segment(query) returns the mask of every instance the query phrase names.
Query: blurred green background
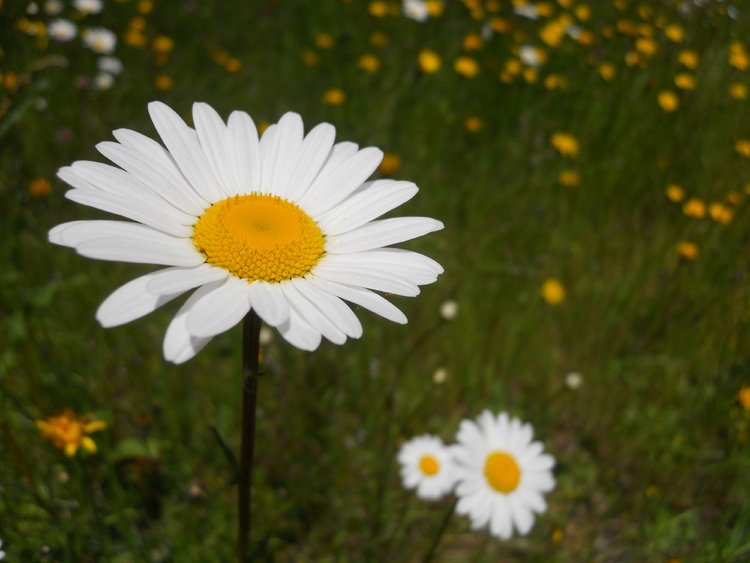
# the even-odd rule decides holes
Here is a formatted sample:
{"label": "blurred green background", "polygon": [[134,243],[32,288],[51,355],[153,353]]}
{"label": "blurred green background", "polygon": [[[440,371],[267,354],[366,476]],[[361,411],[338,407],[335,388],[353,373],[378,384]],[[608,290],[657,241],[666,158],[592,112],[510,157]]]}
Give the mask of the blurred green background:
{"label": "blurred green background", "polygon": [[[455,515],[440,542],[437,561],[746,561],[750,556],[750,247],[747,225],[750,187],[749,4],[740,1],[544,2],[430,2],[425,22],[403,16],[401,2],[317,1],[124,0],[104,3],[101,13],[84,14],[63,2],[61,14],[50,15],[44,1],[0,3],[0,192],[4,216],[0,226],[0,532],[8,561],[225,561],[233,558],[236,514],[231,469],[212,433],[211,426],[235,449],[239,444],[240,329],[221,335],[192,361],[176,367],[161,359],[161,340],[177,303],[128,325],[104,331],[93,318],[98,305],[111,291],[150,267],[93,261],[47,243],[46,231],[62,221],[105,216],[67,201],[55,170],[79,159],[104,160],[93,147],[123,126],[156,136],[145,107],[150,100],[163,100],[188,119],[192,101],[207,101],[225,117],[234,109],[247,110],[257,122],[274,122],[288,109],[301,113],[308,129],[324,120],[336,125],[338,139],[378,146],[390,155],[379,175],[416,181],[421,192],[395,214],[432,216],[445,222],[446,230],[404,245],[439,260],[446,273],[416,299],[392,298],[410,319],[401,327],[359,310],[365,335],[341,348],[325,342],[315,354],[301,353],[276,336],[264,346],[254,484],[255,539],[265,559],[283,561],[421,561],[451,501],[423,502],[401,487],[395,455],[404,439],[430,432],[452,441],[461,418],[505,410],[528,421],[556,459],[557,486],[530,536],[502,543]],[[92,435],[99,451],[69,458],[42,437],[34,422],[67,410],[104,420],[108,428]],[[83,29],[102,26],[116,32],[120,75],[100,77],[98,55],[80,41]],[[65,43],[49,38],[49,23],[61,16],[76,23],[79,35]],[[452,299],[459,309],[454,319],[443,319],[440,306]],[[561,132],[568,143],[555,147],[552,137]]]}

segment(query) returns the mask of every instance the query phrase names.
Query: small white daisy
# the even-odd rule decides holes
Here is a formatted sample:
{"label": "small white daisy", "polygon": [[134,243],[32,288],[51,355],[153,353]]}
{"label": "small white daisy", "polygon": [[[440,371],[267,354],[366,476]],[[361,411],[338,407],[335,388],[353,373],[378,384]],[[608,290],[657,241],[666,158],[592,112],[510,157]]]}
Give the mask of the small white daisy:
{"label": "small white daisy", "polygon": [[121,73],[123,69],[123,64],[118,58],[110,56],[100,57],[97,61],[97,66],[100,71],[108,73],[113,75],[117,75]]}
{"label": "small white daisy", "polygon": [[417,496],[423,499],[437,499],[449,493],[455,484],[455,478],[454,465],[449,448],[445,446],[439,437],[428,435],[423,435],[414,438],[403,444],[398,454],[398,460],[401,466],[401,475],[404,486],[409,489],[416,489]]}
{"label": "small white daisy", "polygon": [[537,48],[531,45],[523,45],[519,50],[519,58],[523,64],[533,68],[537,68],[540,67],[543,61],[539,54],[539,52]]}
{"label": "small white daisy", "polygon": [[101,91],[109,90],[114,84],[114,79],[113,75],[106,72],[100,72],[93,78],[93,85],[94,89]]}
{"label": "small white daisy", "polygon": [[412,182],[389,180],[365,181],[377,168],[384,153],[375,147],[361,149],[351,141],[334,144],[335,128],[328,123],[319,124],[304,137],[301,116],[288,112],[258,138],[256,127],[248,114],[234,111],[226,124],[210,106],[199,102],[193,105],[194,130],[166,105],[154,101],[148,111],[166,147],[140,133],[122,128],[113,132],[117,141],[97,144],[99,151],[120,167],[82,160],[57,172],[60,178],[75,188],[65,194],[73,201],[126,217],[132,221],[91,220],[60,224],[49,232],[50,242],[75,248],[84,257],[170,266],[130,281],[107,298],[97,312],[97,318],[104,327],[117,326],[141,317],[186,292],[198,288],[184,303],[167,330],[163,347],[166,359],[179,364],[191,358],[215,336],[235,326],[252,309],[292,345],[310,351],[318,347],[323,337],[337,344],[362,336],[361,324],[344,299],[395,322],[406,323],[406,315],[373,290],[406,296],[417,296],[420,285],[432,283],[444,269],[433,260],[415,252],[389,246],[444,228],[440,221],[423,217],[376,218],[414,197],[418,189]]}
{"label": "small white daisy", "polygon": [[109,54],[114,51],[117,41],[116,35],[111,31],[105,28],[98,27],[86,29],[82,34],[82,38],[86,46],[98,54]]}
{"label": "small white daisy", "polygon": [[48,0],[43,4],[43,9],[46,14],[52,16],[60,14],[64,8],[63,3],[59,0]]}
{"label": "small white daisy", "polygon": [[441,304],[440,311],[440,316],[445,320],[450,321],[455,319],[458,313],[458,304],[453,300],[447,300]]}
{"label": "small white daisy", "polygon": [[48,34],[51,39],[62,42],[68,42],[77,36],[77,26],[71,21],[64,19],[56,19],[49,24],[48,29]]}
{"label": "small white daisy", "polygon": [[429,17],[429,12],[427,4],[424,0],[403,0],[402,9],[404,15],[409,18],[419,22],[425,22]]}
{"label": "small white daisy", "polygon": [[103,3],[99,0],[74,0],[73,5],[77,10],[83,14],[95,14],[101,12],[103,8]]}
{"label": "small white daisy", "polygon": [[470,518],[473,530],[489,526],[491,534],[502,539],[510,539],[514,527],[520,535],[525,535],[531,530],[534,520],[534,513],[543,513],[547,506],[542,494],[551,491],[555,484],[552,472],[554,461],[553,457],[543,452],[543,445],[539,442],[532,442],[533,432],[531,425],[502,413],[496,416],[485,410],[476,421],[468,420],[462,421],[457,437],[457,444],[451,448],[457,467],[457,479],[456,494],[459,500],[455,511]]}
{"label": "small white daisy", "polygon": [[515,6],[513,9],[514,13],[522,17],[530,19],[535,20],[539,19],[539,13],[537,7],[533,4],[524,4],[520,6]]}

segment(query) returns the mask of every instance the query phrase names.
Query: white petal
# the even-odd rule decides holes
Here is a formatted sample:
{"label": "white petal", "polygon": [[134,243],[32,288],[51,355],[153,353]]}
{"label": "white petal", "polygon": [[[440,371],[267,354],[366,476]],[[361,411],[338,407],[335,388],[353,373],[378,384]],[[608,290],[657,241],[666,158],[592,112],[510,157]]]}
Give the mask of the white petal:
{"label": "white petal", "polygon": [[504,540],[510,539],[512,535],[512,526],[510,514],[510,509],[507,500],[504,496],[499,496],[495,500],[490,523],[490,530],[493,535]]}
{"label": "white petal", "polygon": [[151,279],[160,274],[158,271],[136,278],[117,289],[104,300],[97,310],[96,317],[100,324],[105,328],[117,326],[127,323],[146,315],[180,295],[181,292],[162,295],[154,295],[147,290],[147,286]]}
{"label": "white petal", "polygon": [[153,278],[149,283],[147,289],[152,293],[159,295],[177,292],[184,292],[204,284],[225,280],[230,273],[222,268],[215,267],[208,264],[202,264],[196,267],[190,268],[176,267],[163,270],[160,275]]}
{"label": "white petal", "polygon": [[508,500],[511,507],[511,516],[516,528],[521,536],[529,533],[533,525],[534,517],[531,511],[521,500],[517,495],[509,495]]}
{"label": "white petal", "polygon": [[[335,144],[328,154],[320,170],[311,181],[311,184],[320,177],[328,176],[344,162],[356,154],[359,148],[357,144],[351,142],[346,141]],[[309,187],[295,202],[304,208],[304,201],[308,201]],[[310,199],[314,200],[318,196],[314,196]]]}
{"label": "white petal", "polygon": [[206,103],[196,102],[193,106],[193,119],[200,144],[214,175],[219,182],[219,186],[222,190],[225,196],[233,195],[237,193],[233,171],[233,166],[228,148],[229,140],[229,134],[226,126],[216,111]]}
{"label": "white petal", "polygon": [[313,328],[305,321],[302,318],[293,307],[289,307],[289,319],[280,325],[278,329],[282,336],[292,345],[300,349],[308,351],[314,351],[320,345],[321,339],[321,333]]}
{"label": "white petal", "polygon": [[195,356],[211,339],[211,337],[203,338],[196,337],[189,332],[186,325],[187,318],[194,305],[201,300],[203,296],[211,292],[223,282],[217,282],[202,286],[195,291],[186,301],[179,310],[167,329],[163,344],[163,352],[166,359],[176,364],[181,364]]}
{"label": "white petal", "polygon": [[346,198],[366,180],[376,169],[383,157],[382,151],[374,147],[366,147],[344,161],[329,173],[324,170],[319,174],[301,200],[300,204],[311,216],[315,217],[331,208]]}
{"label": "white petal", "polygon": [[142,145],[126,145],[108,141],[96,144],[97,151],[132,175],[155,194],[170,202],[176,207],[191,215],[198,216],[209,206],[208,200],[202,197],[188,184],[171,159],[171,158],[157,142],[157,148],[147,154]]}
{"label": "white petal", "polygon": [[400,217],[374,221],[354,230],[338,236],[328,237],[325,246],[326,252],[337,253],[357,252],[382,247],[412,239],[443,228],[442,222],[430,218],[420,217]]}
{"label": "white petal", "polygon": [[160,102],[151,102],[148,107],[151,118],[161,138],[185,177],[197,192],[211,204],[223,199],[223,193],[218,184],[218,180],[213,173],[195,131],[186,125],[176,112],[166,105]]}
{"label": "white petal", "polygon": [[287,186],[296,167],[303,141],[304,129],[303,122],[299,114],[288,112],[279,120],[277,133],[274,140],[276,147],[275,154],[271,153],[266,157],[273,162],[263,161],[263,177],[266,178],[266,171],[268,171],[269,186],[273,188],[268,191],[286,198]]}
{"label": "white petal", "polygon": [[379,295],[361,287],[355,287],[341,284],[315,276],[310,275],[307,279],[314,285],[322,290],[363,307],[387,319],[400,324],[407,324],[407,317],[395,306]]}
{"label": "white petal", "polygon": [[317,277],[346,285],[357,286],[398,295],[415,296],[420,293],[419,288],[400,277],[394,276],[388,272],[369,268],[342,266],[333,265],[324,256],[315,267],[312,273]]}
{"label": "white petal", "polygon": [[547,504],[542,495],[535,490],[525,487],[520,487],[514,494],[522,501],[524,505],[530,508],[532,512],[543,513],[547,510]]}
{"label": "white petal", "polygon": [[271,284],[260,281],[256,281],[249,285],[248,293],[252,309],[269,325],[276,327],[287,321],[289,317],[289,307],[287,302],[281,291],[277,286],[279,284]]}
{"label": "white petal", "polygon": [[196,266],[204,262],[205,258],[199,253],[195,249],[187,239],[179,239],[142,226],[143,232],[132,232],[125,236],[102,238],[83,241],[76,246],[76,250],[80,255],[96,259],[171,266]]}
{"label": "white petal", "polygon": [[304,321],[330,341],[336,344],[343,344],[346,340],[346,334],[338,328],[325,316],[301,293],[289,282],[278,284],[290,306]]}
{"label": "white petal", "polygon": [[48,234],[48,238],[51,243],[74,248],[83,242],[100,238],[107,238],[125,236],[133,234],[140,234],[143,230],[149,228],[140,224],[122,221],[100,220],[81,220],[61,224],[51,229]]}
{"label": "white petal", "polygon": [[259,184],[256,189],[259,193],[268,194],[274,194],[274,187],[270,185],[270,180],[272,160],[271,156],[275,157],[276,145],[276,134],[278,126],[275,123],[266,128],[259,140],[259,152],[261,164],[260,169]]}
{"label": "white petal", "polygon": [[230,329],[243,319],[250,309],[250,304],[248,296],[248,285],[246,281],[230,276],[225,282],[203,297],[193,305],[187,319],[187,328],[192,335],[199,337],[211,337]]}
{"label": "white petal", "polygon": [[286,187],[285,196],[289,201],[295,202],[301,198],[317,175],[331,152],[335,137],[335,128],[327,123],[321,123],[311,130],[305,138],[300,149],[299,158],[296,164],[295,169]]}
{"label": "white petal", "polygon": [[412,198],[418,191],[417,186],[411,182],[387,180],[378,180],[371,183],[366,183],[349,198],[315,219],[326,235],[338,235],[359,227],[406,202]]}
{"label": "white petal", "polygon": [[253,121],[246,112],[235,111],[229,116],[228,129],[230,139],[231,159],[236,180],[236,194],[229,195],[246,194],[259,188],[261,168],[259,145],[257,130]]}
{"label": "white petal", "polygon": [[296,278],[291,280],[292,285],[309,301],[317,308],[319,312],[329,320],[333,325],[350,338],[359,338],[362,334],[362,326],[356,316],[348,306],[340,299],[334,295],[320,290],[313,284],[304,279]]}
{"label": "white petal", "polygon": [[326,262],[332,266],[353,269],[362,268],[387,272],[394,277],[398,277],[411,284],[422,285],[435,282],[438,276],[443,270],[441,266],[431,259],[423,255],[402,249],[394,248],[384,248],[380,249],[342,254],[328,254]]}

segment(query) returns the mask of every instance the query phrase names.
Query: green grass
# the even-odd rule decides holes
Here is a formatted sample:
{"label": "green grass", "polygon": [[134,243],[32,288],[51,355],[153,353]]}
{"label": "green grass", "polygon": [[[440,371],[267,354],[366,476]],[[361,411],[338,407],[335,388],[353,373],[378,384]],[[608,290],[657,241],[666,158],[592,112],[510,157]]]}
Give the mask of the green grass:
{"label": "green grass", "polygon": [[[159,98],[187,116],[193,100],[209,101],[222,115],[243,108],[258,121],[276,121],[287,109],[301,112],[308,127],[325,120],[337,126],[337,137],[398,154],[403,163],[394,176],[416,181],[421,192],[397,213],[443,219],[446,230],[405,245],[439,260],[446,273],[414,299],[392,298],[410,319],[401,327],[359,310],[365,335],[341,347],[325,343],[312,355],[294,349],[277,336],[264,351],[254,485],[255,538],[265,559],[283,561],[420,561],[451,502],[423,503],[401,486],[395,456],[402,441],[429,432],[451,442],[461,419],[503,409],[530,422],[556,460],[557,488],[547,498],[550,507],[527,537],[501,543],[454,516],[437,550],[439,561],[742,561],[750,557],[750,414],[736,402],[738,389],[750,383],[750,249],[747,202],[734,206],[731,223],[692,219],[663,195],[667,184],[680,183],[689,196],[717,202],[750,183],[750,161],[735,153],[735,140],[750,138],[749,101],[729,98],[728,84],[750,78],[726,63],[729,42],[748,37],[748,20],[718,15],[716,5],[682,16],[667,2],[641,2],[686,29],[685,45],[671,44],[655,29],[660,52],[642,67],[627,67],[622,61],[633,40],[618,33],[606,40],[603,29],[623,18],[641,22],[636,8],[592,3],[592,19],[580,25],[596,35],[590,48],[566,39],[539,74],[564,74],[568,88],[550,91],[541,84],[501,83],[497,77],[517,42],[511,35],[496,35],[475,55],[483,69],[476,79],[461,78],[451,68],[465,34],[482,29],[460,2],[447,3],[445,14],[422,24],[397,16],[373,18],[364,2],[159,2],[147,19],[145,34],[173,37],[176,48],[162,67],[146,49],[117,45],[126,70],[107,93],[75,87],[76,75],[92,76],[95,58],[78,45],[41,47],[15,27],[25,7],[11,3],[0,9],[3,49],[0,71],[30,77],[18,89],[2,90],[0,193],[4,216],[0,229],[0,535],[10,561],[221,561],[233,559],[236,515],[231,469],[209,428],[214,427],[235,450],[239,445],[240,329],[221,335],[193,360],[179,367],[163,361],[160,342],[178,303],[118,329],[101,330],[93,317],[98,305],[113,289],[151,268],[87,260],[46,242],[47,230],[60,222],[103,215],[65,200],[58,179],[46,199],[30,198],[25,186],[35,177],[52,178],[59,167],[81,159],[103,160],[93,146],[121,126],[155,135],[145,104]],[[110,426],[94,436],[100,452],[69,459],[42,439],[33,422],[67,409],[94,413]],[[681,108],[669,115],[656,104],[657,93],[672,86],[682,47],[700,52],[696,91],[680,92]],[[137,3],[125,0],[90,18],[123,33]],[[572,133],[582,145],[577,160],[562,158],[548,143],[556,130]],[[556,308],[540,299],[540,286],[546,277],[560,278],[568,294]],[[436,75],[417,72],[417,53],[424,47],[440,52],[444,65]],[[531,42],[543,23],[517,18],[503,2],[501,14]],[[228,73],[212,60],[212,51],[226,51],[244,64],[238,73]],[[694,262],[681,261],[674,247],[683,240],[696,242],[701,253]],[[580,188],[562,188],[555,178],[566,167],[581,172]],[[356,67],[364,53],[377,54],[383,66],[372,76]],[[348,100],[336,108],[320,102],[330,87],[344,88]],[[618,76],[605,83],[594,70],[600,61],[615,62]],[[460,315],[447,323],[438,311],[445,299],[456,299]],[[156,91],[152,79],[163,71],[175,80],[171,91]],[[574,370],[584,375],[580,390],[567,389],[563,377]],[[336,39],[330,51],[315,47],[315,37],[324,31]],[[470,134],[462,124],[471,114],[482,118],[483,130]],[[369,44],[375,30],[391,38],[384,48]],[[432,373],[443,366],[450,374],[444,384],[433,383]],[[304,50],[317,52],[317,66],[303,64]],[[67,69],[50,64],[50,53],[65,56]],[[57,138],[63,126],[74,134],[68,143]]]}

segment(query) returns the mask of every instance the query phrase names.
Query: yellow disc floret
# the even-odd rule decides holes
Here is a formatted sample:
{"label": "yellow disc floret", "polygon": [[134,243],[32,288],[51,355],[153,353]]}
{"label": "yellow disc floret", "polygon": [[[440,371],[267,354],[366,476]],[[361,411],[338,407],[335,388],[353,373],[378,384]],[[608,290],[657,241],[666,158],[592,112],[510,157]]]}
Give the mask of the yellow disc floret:
{"label": "yellow disc floret", "polygon": [[419,462],[419,468],[424,475],[429,476],[433,476],[438,473],[440,466],[439,461],[433,456],[428,454],[423,456],[422,456]]}
{"label": "yellow disc floret", "polygon": [[521,471],[516,461],[513,456],[505,452],[499,451],[494,451],[488,455],[485,462],[484,473],[486,480],[491,487],[498,492],[506,494],[510,493],[516,489],[521,479]]}
{"label": "yellow disc floret", "polygon": [[194,226],[193,242],[197,249],[205,255],[209,264],[226,269],[237,277],[251,281],[277,282],[303,276],[309,272],[324,254],[324,236],[315,221],[297,206],[277,196],[258,194],[236,196],[219,201],[206,210]]}

